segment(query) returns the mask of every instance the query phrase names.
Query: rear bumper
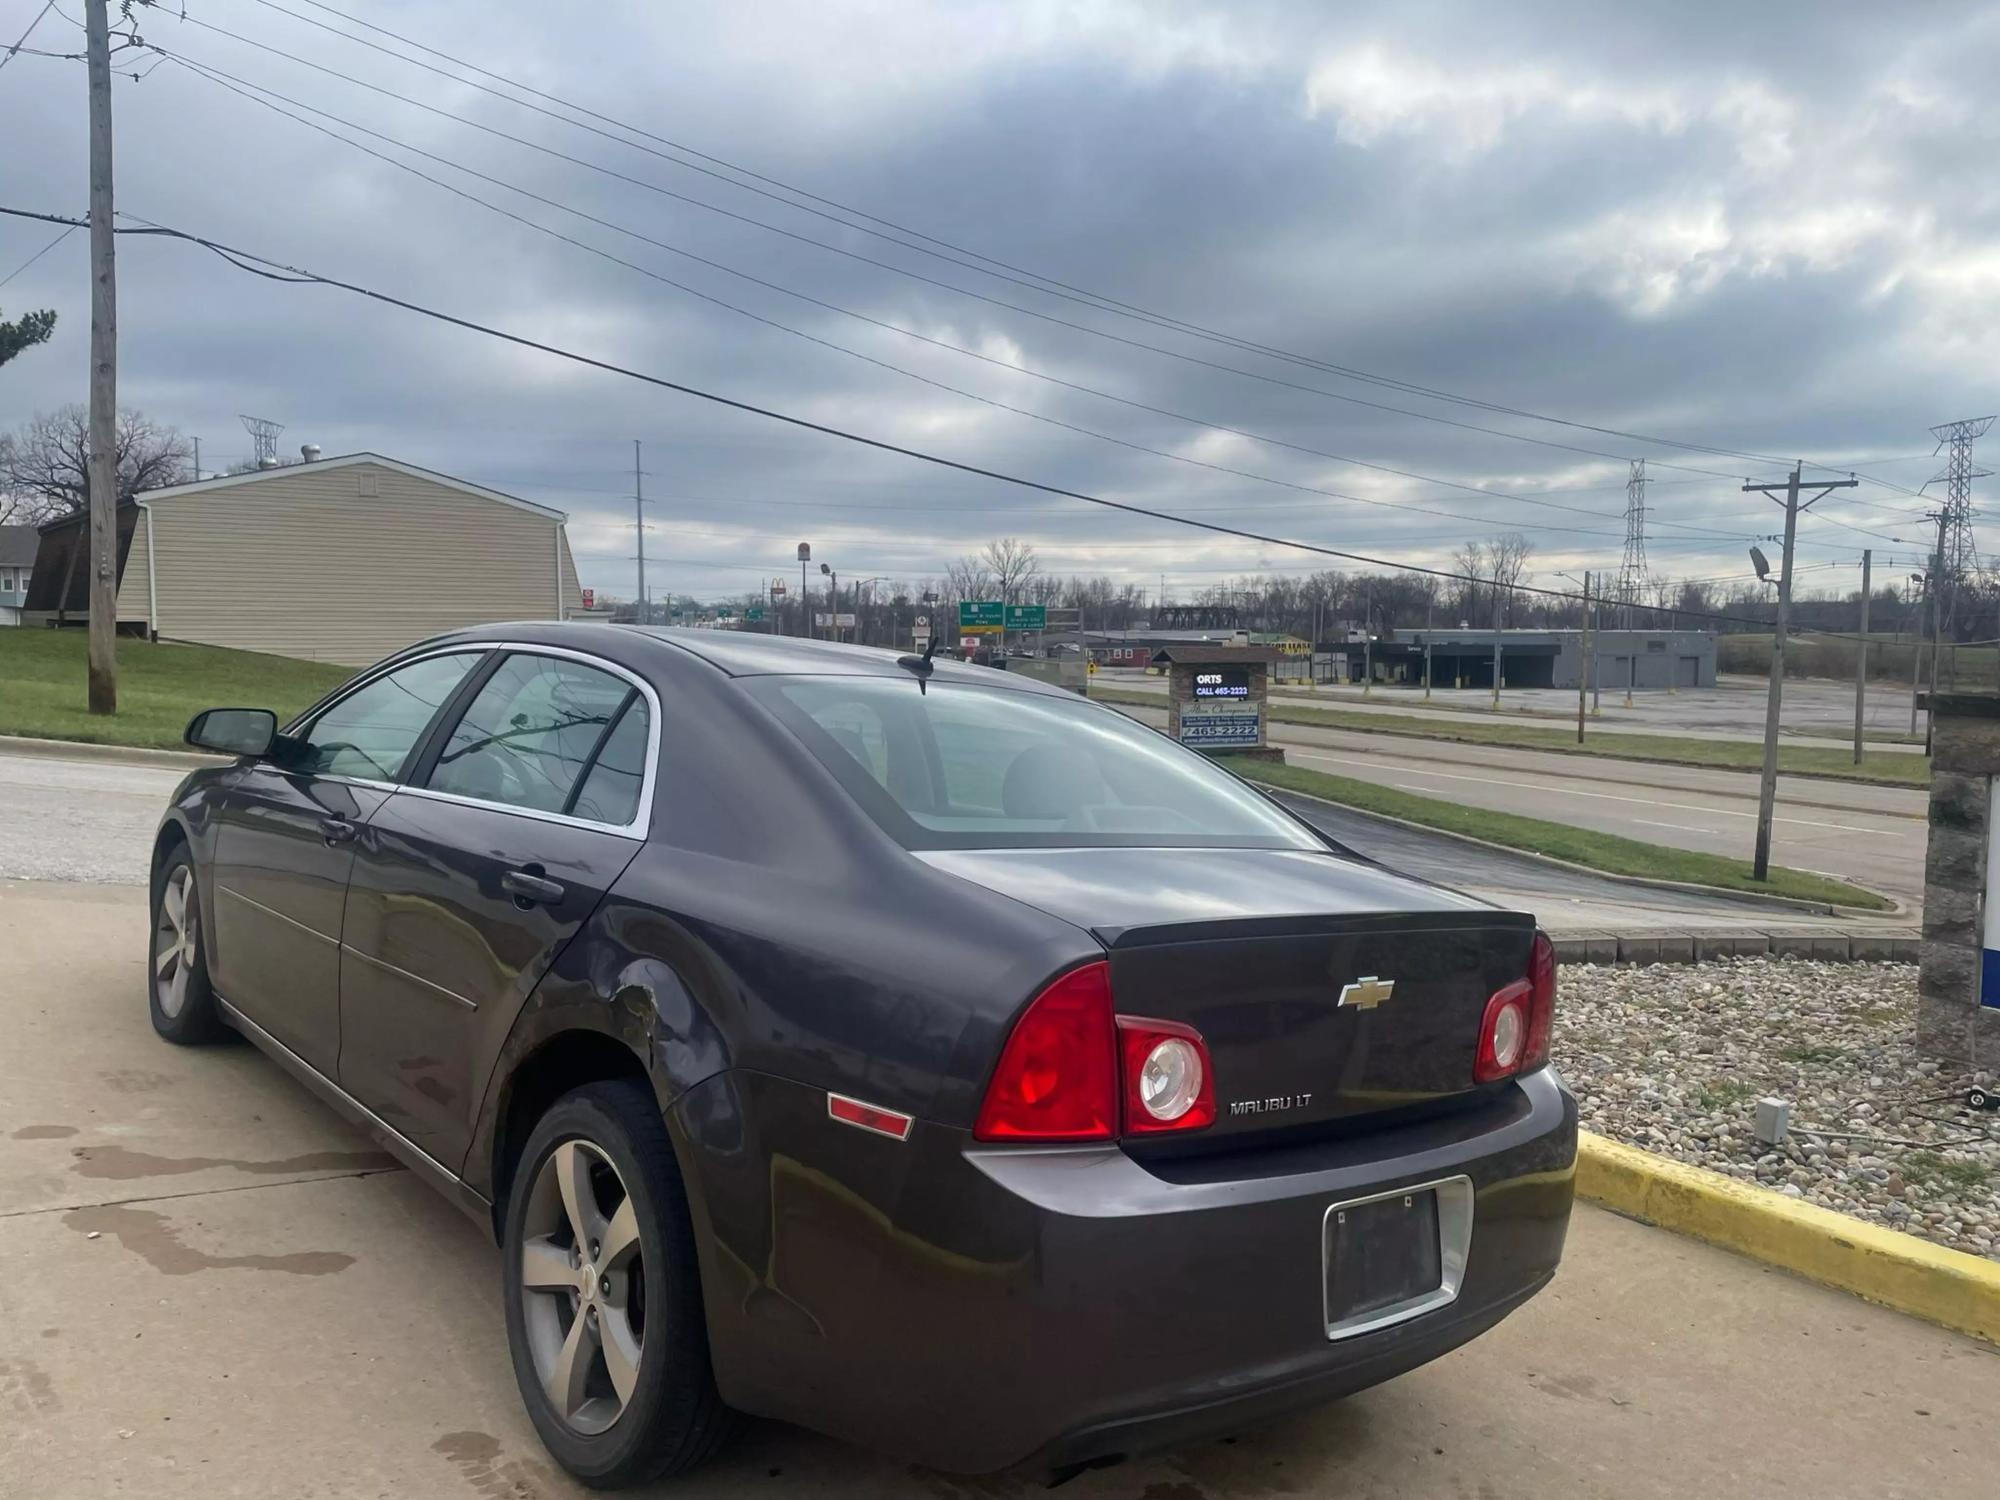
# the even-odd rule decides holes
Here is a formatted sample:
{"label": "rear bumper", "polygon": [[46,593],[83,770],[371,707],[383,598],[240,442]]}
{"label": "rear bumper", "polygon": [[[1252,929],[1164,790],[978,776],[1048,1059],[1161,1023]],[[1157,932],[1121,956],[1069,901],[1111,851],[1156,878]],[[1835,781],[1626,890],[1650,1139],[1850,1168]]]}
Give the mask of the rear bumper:
{"label": "rear bumper", "polygon": [[[1543,1070],[1467,1112],[1344,1140],[1147,1167],[1116,1148],[997,1149],[975,1146],[963,1132],[923,1125],[902,1145],[836,1125],[807,1141],[762,1141],[768,1199],[737,1226],[714,1214],[712,1184],[697,1182],[697,1218],[719,1242],[703,1248],[713,1354],[725,1400],[943,1469],[964,1472],[1085,1463],[1224,1433],[1379,1382],[1430,1360],[1484,1331],[1544,1286],[1559,1262],[1573,1197],[1576,1109],[1553,1070]],[[1472,1237],[1455,1301],[1396,1325],[1330,1342],[1323,1309],[1322,1222],[1332,1203],[1462,1174],[1473,1185]],[[745,1121],[776,1122],[780,1134],[808,1129],[790,1084],[735,1075]],[[739,1163],[746,1141],[729,1132]]]}

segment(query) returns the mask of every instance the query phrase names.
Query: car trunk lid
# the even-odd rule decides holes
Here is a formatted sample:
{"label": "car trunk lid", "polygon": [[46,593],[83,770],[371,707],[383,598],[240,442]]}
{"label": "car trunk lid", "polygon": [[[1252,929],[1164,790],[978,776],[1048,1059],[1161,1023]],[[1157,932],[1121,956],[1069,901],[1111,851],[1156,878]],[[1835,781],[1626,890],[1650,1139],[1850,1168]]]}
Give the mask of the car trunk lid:
{"label": "car trunk lid", "polygon": [[1474,1092],[1473,1066],[1485,1005],[1494,991],[1527,974],[1534,919],[1337,855],[1291,850],[1062,849],[928,852],[926,861],[1088,927],[1108,948],[1113,1004],[1120,1013],[1181,1022],[1201,1032],[1213,1065],[1217,1118],[1201,1135],[1205,1140],[1284,1133],[1424,1106]]}

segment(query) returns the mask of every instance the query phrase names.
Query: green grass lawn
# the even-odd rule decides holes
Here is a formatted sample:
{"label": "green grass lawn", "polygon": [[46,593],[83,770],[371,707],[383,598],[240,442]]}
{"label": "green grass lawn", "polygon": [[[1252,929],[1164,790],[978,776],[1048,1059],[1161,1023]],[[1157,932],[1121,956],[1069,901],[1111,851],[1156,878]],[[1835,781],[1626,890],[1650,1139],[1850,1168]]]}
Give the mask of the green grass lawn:
{"label": "green grass lawn", "polygon": [[1613,873],[1883,910],[1893,904],[1872,891],[1826,877],[1774,865],[1768,882],[1755,881],[1748,863],[1710,854],[1680,850],[1514,814],[1489,811],[1380,786],[1360,780],[1242,757],[1224,757],[1221,762],[1248,780],[1319,797],[1348,806]]}
{"label": "green grass lawn", "polygon": [[83,629],[0,628],[0,734],[156,748],[181,748],[184,728],[197,710],[217,706],[269,707],[285,719],[352,675],[350,668],[257,653],[121,638],[117,643],[119,713],[108,717],[90,715],[86,706],[87,638]]}
{"label": "green grass lawn", "polygon": [[[1270,721],[1377,734],[1753,772],[1761,769],[1762,746],[1753,742],[1634,734],[1590,729],[1580,747],[1573,730],[1511,722],[1454,721],[1287,703],[1273,698],[1266,708]],[[1850,749],[1779,745],[1779,769],[1786,774],[1826,777],[1897,786],[1928,787],[1929,758],[1897,752],[1866,752],[1861,766],[1854,765]],[[1164,708],[1165,697],[1130,690],[1092,686],[1090,697],[1106,703]]]}

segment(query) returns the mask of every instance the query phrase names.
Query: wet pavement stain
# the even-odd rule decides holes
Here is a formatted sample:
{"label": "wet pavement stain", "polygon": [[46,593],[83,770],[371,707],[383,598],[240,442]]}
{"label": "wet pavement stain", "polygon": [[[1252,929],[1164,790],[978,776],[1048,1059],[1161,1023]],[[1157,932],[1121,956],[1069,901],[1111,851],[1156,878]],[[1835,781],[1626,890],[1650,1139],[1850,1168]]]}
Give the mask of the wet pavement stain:
{"label": "wet pavement stain", "polygon": [[23,1417],[50,1415],[60,1410],[61,1404],[47,1373],[30,1360],[0,1358],[0,1404]]}
{"label": "wet pavement stain", "polygon": [[169,1275],[186,1275],[209,1270],[243,1269],[312,1276],[336,1274],[354,1263],[355,1257],[341,1252],[307,1251],[279,1254],[213,1255],[184,1244],[179,1231],[163,1213],[123,1205],[82,1208],[64,1213],[63,1225],[85,1235],[111,1235],[125,1249],[140,1256],[157,1271]]}
{"label": "wet pavement stain", "polygon": [[75,1172],[88,1178],[124,1180],[186,1174],[214,1169],[231,1169],[255,1175],[282,1175],[313,1172],[361,1172],[394,1170],[401,1165],[392,1157],[381,1151],[325,1151],[266,1161],[211,1157],[170,1158],[113,1146],[74,1147]]}
{"label": "wet pavement stain", "polygon": [[51,1124],[49,1125],[30,1125],[12,1132],[11,1138],[18,1140],[58,1139],[70,1137],[78,1134],[78,1127]]}
{"label": "wet pavement stain", "polygon": [[446,1434],[431,1445],[432,1450],[452,1462],[472,1492],[489,1500],[540,1500],[557,1492],[556,1475],[545,1466],[518,1459],[500,1461],[501,1446],[493,1436],[475,1431],[460,1431]]}

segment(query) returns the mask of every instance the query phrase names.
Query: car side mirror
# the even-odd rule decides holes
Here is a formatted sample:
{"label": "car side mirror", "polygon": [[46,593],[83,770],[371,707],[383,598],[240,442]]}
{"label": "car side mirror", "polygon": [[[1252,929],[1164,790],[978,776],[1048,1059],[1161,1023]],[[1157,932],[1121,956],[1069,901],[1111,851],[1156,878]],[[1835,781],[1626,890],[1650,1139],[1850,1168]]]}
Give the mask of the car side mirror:
{"label": "car side mirror", "polygon": [[274,712],[267,709],[243,708],[215,708],[200,712],[191,720],[184,734],[185,743],[196,748],[239,757],[262,757],[270,752],[276,738],[277,721]]}

